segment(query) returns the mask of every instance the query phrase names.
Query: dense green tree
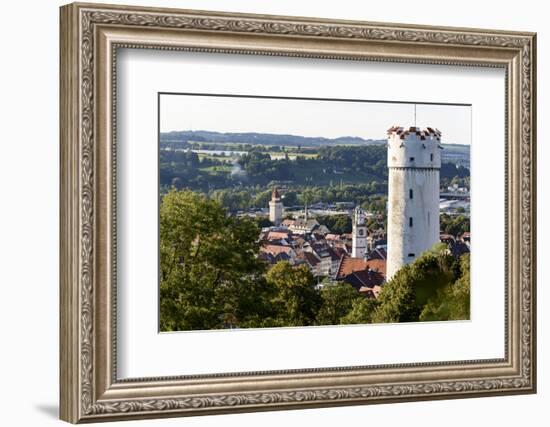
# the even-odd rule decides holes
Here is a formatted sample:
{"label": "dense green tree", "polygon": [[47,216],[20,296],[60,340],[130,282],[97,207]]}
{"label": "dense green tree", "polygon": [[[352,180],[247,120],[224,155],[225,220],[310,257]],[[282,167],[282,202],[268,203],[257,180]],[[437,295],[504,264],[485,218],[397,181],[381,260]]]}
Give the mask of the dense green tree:
{"label": "dense green tree", "polygon": [[367,324],[373,322],[373,316],[379,304],[378,300],[374,299],[368,299],[363,297],[358,299],[353,300],[351,309],[346,315],[341,318],[341,324]]}
{"label": "dense green tree", "polygon": [[316,197],[316,189],[312,187],[308,187],[301,191],[298,197],[300,204],[305,205],[310,205],[315,202],[318,201],[318,197]]}
{"label": "dense green tree", "polygon": [[269,154],[264,153],[258,150],[251,150],[239,159],[239,163],[245,171],[249,178],[260,184],[266,184],[271,181],[283,180],[282,181],[292,180],[294,175],[292,166],[293,162],[286,156],[282,159],[272,160]]}
{"label": "dense green tree", "polygon": [[317,324],[322,325],[335,325],[340,324],[341,320],[352,308],[353,301],[365,299],[352,286],[346,283],[336,283],[338,284],[324,286],[320,292],[321,296],[322,304],[317,316]]}
{"label": "dense green tree", "polygon": [[379,296],[379,304],[371,318],[374,323],[407,322],[417,321],[420,311],[415,299],[414,285],[411,279],[413,274],[411,265],[404,265],[394,276],[390,281],[385,284]]}
{"label": "dense green tree", "polygon": [[346,233],[350,233],[352,230],[352,221],[350,216],[342,214],[343,215],[337,215],[319,216],[316,218],[319,223],[326,226],[332,233],[341,234]]}
{"label": "dense green tree", "polygon": [[162,331],[222,328],[237,325],[252,317],[268,316],[266,302],[270,295],[259,285],[265,267],[256,257],[258,228],[251,220],[228,217],[218,202],[192,192],[172,190],[163,197],[160,210],[160,325]]}
{"label": "dense green tree", "polygon": [[283,204],[288,207],[290,207],[294,206],[298,204],[298,197],[296,192],[294,191],[288,191],[284,193],[283,198]]}
{"label": "dense green tree", "polygon": [[460,276],[454,283],[450,283],[438,290],[435,296],[429,300],[421,312],[420,317],[420,321],[466,320],[470,319],[470,254],[464,254],[460,260]]}
{"label": "dense green tree", "polygon": [[373,195],[361,204],[362,208],[369,212],[386,214],[387,206],[387,195]]}
{"label": "dense green tree", "polygon": [[270,269],[266,275],[266,283],[275,290],[275,295],[272,301],[273,307],[277,314],[277,318],[280,326],[304,326],[313,325],[318,311],[321,304],[321,299],[319,293],[315,288],[315,280],[309,269],[304,265],[296,267],[290,265],[288,262],[283,261],[278,263]]}
{"label": "dense green tree", "polygon": [[254,220],[259,228],[263,228],[273,226],[273,223],[266,217],[259,216],[254,219]]}
{"label": "dense green tree", "polygon": [[440,214],[440,228],[442,232],[448,234],[452,235],[456,237],[459,236],[465,232],[470,230],[470,221],[469,217],[462,215],[451,216],[447,214]]}
{"label": "dense green tree", "polygon": [[[460,178],[469,177],[470,173],[469,169],[461,165],[458,165],[454,163],[449,163],[443,162],[441,165],[440,174],[443,179],[450,179],[452,183],[461,183]],[[457,180],[453,181],[456,176]]]}
{"label": "dense green tree", "polygon": [[210,193],[210,197],[218,202],[222,206],[232,211],[244,210],[249,208],[252,204],[252,198],[250,192],[240,189],[236,190],[226,189],[221,189],[219,190],[215,190]]}
{"label": "dense green tree", "polygon": [[409,322],[418,321],[423,308],[431,298],[436,296],[437,291],[454,280],[454,260],[447,250],[446,246],[442,244],[436,244],[431,250],[426,252],[411,264],[403,266],[383,287],[379,297],[379,304],[374,313],[372,318],[375,323],[401,322]]}
{"label": "dense green tree", "polygon": [[253,201],[253,207],[259,208],[263,208],[267,207],[272,195],[272,189],[266,189],[268,190],[259,191],[255,193]]}

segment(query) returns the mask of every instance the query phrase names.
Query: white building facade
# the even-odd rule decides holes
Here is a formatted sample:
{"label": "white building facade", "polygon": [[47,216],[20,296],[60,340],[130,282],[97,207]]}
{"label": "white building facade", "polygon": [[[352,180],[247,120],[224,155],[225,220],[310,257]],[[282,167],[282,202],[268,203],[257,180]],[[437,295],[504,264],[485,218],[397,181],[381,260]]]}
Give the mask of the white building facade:
{"label": "white building facade", "polygon": [[421,129],[416,127],[404,128],[395,126],[388,130],[388,160],[389,176],[388,189],[387,266],[386,275],[388,280],[404,265],[412,262],[439,241],[440,228],[439,219],[439,196],[441,157],[441,131],[431,128]]}
{"label": "white building facade", "polygon": [[269,203],[269,219],[272,223],[276,225],[280,225],[282,218],[284,209],[280,194],[277,188],[275,188],[272,193],[272,197]]}
{"label": "white building facade", "polygon": [[364,211],[360,207],[356,207],[354,213],[352,224],[352,258],[364,258],[366,254],[367,242],[367,237],[366,216]]}

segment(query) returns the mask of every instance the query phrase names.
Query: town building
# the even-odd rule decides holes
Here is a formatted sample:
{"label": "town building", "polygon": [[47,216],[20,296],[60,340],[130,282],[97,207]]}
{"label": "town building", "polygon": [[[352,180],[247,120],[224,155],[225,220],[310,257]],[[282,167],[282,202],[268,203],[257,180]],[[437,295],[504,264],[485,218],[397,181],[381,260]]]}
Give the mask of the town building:
{"label": "town building", "polygon": [[343,256],[336,274],[335,279],[350,285],[360,293],[367,298],[377,298],[385,281],[385,277],[386,261],[377,259],[373,260],[369,260],[362,258],[355,258],[347,256]]}
{"label": "town building", "polygon": [[357,258],[364,258],[366,253],[367,243],[367,232],[365,212],[358,205],[354,211],[352,223],[352,257]]}
{"label": "town building", "polygon": [[303,215],[297,218],[293,219],[286,218],[282,223],[283,226],[288,228],[292,233],[299,234],[311,234],[315,231],[319,231],[324,233],[328,233],[330,231],[324,226],[320,226],[319,222],[314,218],[309,218],[308,208],[306,204]]}
{"label": "town building", "polygon": [[[350,215],[352,219],[352,233],[336,234],[310,214],[308,205],[292,218],[287,217],[278,224],[263,228],[259,236],[259,258],[272,266],[280,262],[287,262],[293,266],[305,265],[317,279],[317,289],[327,285],[335,286],[342,283],[347,283],[366,298],[377,298],[385,281],[386,260],[385,241],[386,234],[383,229],[375,230],[372,234],[368,232],[366,224],[367,213],[358,206],[344,214],[338,211],[337,215]],[[269,205],[270,219],[274,222],[282,211],[276,206],[281,198],[278,190],[274,189]],[[373,235],[372,251],[367,251],[367,236]]]}
{"label": "town building", "polygon": [[271,199],[269,202],[269,219],[272,223],[276,225],[280,225],[283,216],[284,208],[282,201],[281,196],[277,188],[274,188]]}
{"label": "town building", "polygon": [[438,129],[412,127],[406,128],[395,126],[388,130],[388,166],[389,170],[388,189],[387,266],[386,272],[388,280],[404,265],[412,262],[424,252],[439,241],[439,204],[441,153],[441,133]]}

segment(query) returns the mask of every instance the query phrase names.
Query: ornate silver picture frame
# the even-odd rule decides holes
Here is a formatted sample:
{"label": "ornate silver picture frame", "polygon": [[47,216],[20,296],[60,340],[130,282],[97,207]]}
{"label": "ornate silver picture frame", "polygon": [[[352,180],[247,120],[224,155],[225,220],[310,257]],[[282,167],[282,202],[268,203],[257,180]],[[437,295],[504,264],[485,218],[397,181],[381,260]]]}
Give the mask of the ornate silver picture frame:
{"label": "ornate silver picture frame", "polygon": [[[71,423],[378,403],[529,393],[536,392],[536,98],[536,35],[532,33],[331,20],[76,3],[61,7],[60,70],[61,200],[60,211],[60,418]],[[505,260],[504,357],[495,359],[298,369],[183,376],[121,379],[117,376],[117,263],[116,202],[117,50],[121,48],[322,59],[454,66],[497,67],[505,71],[505,175],[497,178],[505,184],[505,248],[499,248]]]}

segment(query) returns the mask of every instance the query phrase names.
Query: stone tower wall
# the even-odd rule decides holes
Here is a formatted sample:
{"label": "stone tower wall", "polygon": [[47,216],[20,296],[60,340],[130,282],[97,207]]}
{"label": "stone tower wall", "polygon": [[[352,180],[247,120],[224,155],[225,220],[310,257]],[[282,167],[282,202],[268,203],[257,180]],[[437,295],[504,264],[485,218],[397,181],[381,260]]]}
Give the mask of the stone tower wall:
{"label": "stone tower wall", "polygon": [[388,194],[388,238],[387,279],[389,279],[405,264],[411,263],[425,251],[439,241],[439,193],[441,158],[440,132],[430,128],[422,130],[415,128],[404,129],[395,127],[388,130],[388,163],[389,171]]}

